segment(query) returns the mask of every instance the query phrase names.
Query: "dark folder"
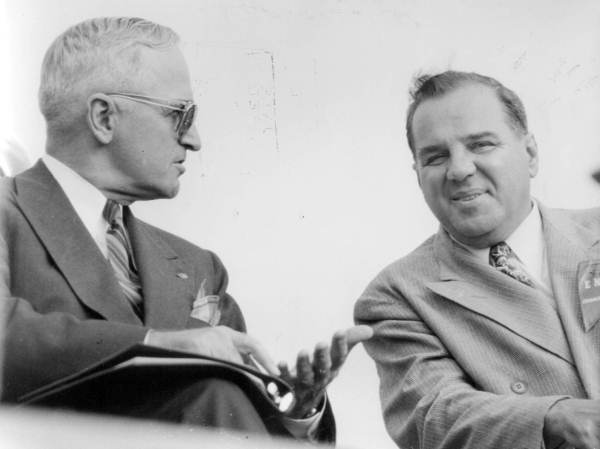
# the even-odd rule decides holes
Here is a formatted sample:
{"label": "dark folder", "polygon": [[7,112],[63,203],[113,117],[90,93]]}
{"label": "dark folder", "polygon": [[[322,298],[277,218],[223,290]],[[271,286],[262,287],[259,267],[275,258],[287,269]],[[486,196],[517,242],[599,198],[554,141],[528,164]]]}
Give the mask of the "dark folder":
{"label": "dark folder", "polygon": [[148,393],[171,379],[178,383],[192,382],[207,377],[215,377],[233,382],[241,388],[252,402],[268,427],[277,433],[286,433],[280,422],[281,410],[290,406],[293,398],[291,387],[279,378],[265,374],[249,366],[230,362],[212,357],[138,344],[113,355],[79,372],[42,387],[19,398],[19,402],[30,405],[60,408],[88,412],[118,414],[118,403],[125,395],[131,398]]}

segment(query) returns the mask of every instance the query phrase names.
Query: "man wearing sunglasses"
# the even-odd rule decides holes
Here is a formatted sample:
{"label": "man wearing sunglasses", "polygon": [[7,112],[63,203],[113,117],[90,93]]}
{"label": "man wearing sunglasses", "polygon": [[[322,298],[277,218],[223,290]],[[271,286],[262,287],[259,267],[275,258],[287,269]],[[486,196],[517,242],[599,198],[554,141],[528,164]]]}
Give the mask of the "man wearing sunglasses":
{"label": "man wearing sunglasses", "polygon": [[[237,303],[227,293],[227,274],[217,255],[136,219],[128,206],[135,201],[175,197],[188,151],[200,151],[200,140],[193,122],[196,110],[186,61],[177,46],[178,36],[170,29],[142,19],[128,18],[92,19],[69,28],[50,47],[43,62],[39,100],[47,125],[46,155],[32,168],[0,184],[0,224],[7,244],[12,314],[8,324],[2,396],[11,402],[34,389],[75,372],[133,344],[138,343],[214,356],[233,362],[257,361],[269,374],[280,375],[293,386],[297,401],[282,419],[283,426],[292,436],[332,441],[335,433],[333,419],[323,391],[339,370],[352,346],[370,336],[370,328],[356,327],[335,334],[330,345],[317,345],[312,356],[301,351],[295,369],[275,365],[261,344],[245,333],[245,322]],[[134,398],[127,391],[115,392],[110,399],[120,398],[111,410],[115,413],[263,433],[268,431],[262,416],[238,386],[215,375],[190,383],[171,378],[153,379],[154,388]]]}

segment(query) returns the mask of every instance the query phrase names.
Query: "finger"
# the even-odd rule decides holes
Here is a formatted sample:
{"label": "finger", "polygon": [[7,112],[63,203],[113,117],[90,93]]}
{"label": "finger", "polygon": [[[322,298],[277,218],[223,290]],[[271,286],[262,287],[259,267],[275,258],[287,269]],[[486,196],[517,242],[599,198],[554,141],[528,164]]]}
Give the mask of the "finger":
{"label": "finger", "polygon": [[345,332],[347,340],[348,348],[349,352],[356,344],[364,341],[370,339],[373,335],[373,330],[371,327],[364,325],[359,325],[348,328]]}
{"label": "finger", "polygon": [[307,351],[303,350],[298,353],[296,364],[296,371],[298,382],[304,385],[312,385],[314,381],[314,376],[311,364],[309,359],[309,355]]}
{"label": "finger", "polygon": [[234,335],[233,342],[240,353],[251,355],[261,367],[265,369],[270,374],[276,376],[280,374],[277,367],[264,347],[256,340],[248,335],[234,331]]}
{"label": "finger", "polygon": [[289,370],[288,364],[284,361],[282,361],[278,363],[278,368],[280,372],[280,378],[287,382],[291,384],[293,382],[293,378]]}
{"label": "finger", "polygon": [[332,364],[330,354],[329,346],[325,342],[321,342],[316,345],[313,356],[313,367],[314,379],[315,383],[328,383],[331,372],[331,368]]}
{"label": "finger", "polygon": [[353,326],[343,331],[339,331],[335,333],[332,339],[332,349],[331,353],[332,363],[332,369],[337,370],[342,366],[350,350],[358,343],[367,340],[373,336],[373,331],[369,326],[363,325],[359,325],[357,326]]}
{"label": "finger", "polygon": [[346,332],[344,331],[338,331],[332,336],[331,351],[331,357],[332,363],[331,370],[336,371],[342,366],[345,360],[348,353],[348,348]]}

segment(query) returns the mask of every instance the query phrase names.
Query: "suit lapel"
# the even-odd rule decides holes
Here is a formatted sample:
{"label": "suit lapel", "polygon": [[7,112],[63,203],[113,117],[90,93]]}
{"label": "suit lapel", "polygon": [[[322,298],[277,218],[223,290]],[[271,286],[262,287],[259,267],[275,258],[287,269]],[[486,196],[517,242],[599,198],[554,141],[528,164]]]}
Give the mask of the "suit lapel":
{"label": "suit lapel", "polygon": [[16,178],[17,202],[52,259],[79,299],[88,307],[109,320],[139,324],[140,320],[127,303],[110,267],[59,185],[42,162],[40,160],[34,167]]}
{"label": "suit lapel", "polygon": [[553,290],[567,339],[571,348],[575,362],[589,397],[596,398],[600,397],[598,389],[600,382],[600,367],[593,348],[593,339],[598,337],[596,332],[586,332],[584,324],[578,289],[577,269],[580,262],[587,260],[600,258],[600,250],[597,237],[574,221],[557,212],[540,207],[546,242],[548,261]]}
{"label": "suit lapel", "polygon": [[175,251],[148,225],[137,219],[131,213],[129,208],[125,208],[124,220],[130,236],[136,262],[138,266],[141,281],[144,300],[144,321],[147,326],[162,329],[181,329],[186,327],[192,307],[194,287],[193,267],[186,266]]}
{"label": "suit lapel", "polygon": [[444,230],[439,231],[434,246],[440,269],[440,281],[428,283],[428,287],[437,294],[497,323],[544,349],[571,363],[572,359],[566,340],[560,331],[562,327],[558,316],[551,303],[542,293],[511,278],[477,259],[465,249],[450,239]]}

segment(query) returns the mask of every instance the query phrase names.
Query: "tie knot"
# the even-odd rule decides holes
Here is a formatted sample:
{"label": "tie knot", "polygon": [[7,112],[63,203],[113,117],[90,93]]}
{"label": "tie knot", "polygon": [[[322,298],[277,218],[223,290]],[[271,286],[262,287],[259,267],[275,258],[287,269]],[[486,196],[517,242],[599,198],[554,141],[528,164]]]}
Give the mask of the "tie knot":
{"label": "tie knot", "polygon": [[109,223],[112,228],[117,224],[120,224],[122,221],[122,211],[120,205],[116,201],[112,200],[107,200],[102,214],[104,219]]}
{"label": "tie knot", "polygon": [[517,256],[506,242],[499,242],[498,244],[494,245],[490,248],[489,259],[489,263],[499,271],[511,277],[528,286],[533,287],[534,285],[525,270]]}
{"label": "tie knot", "polygon": [[490,264],[494,266],[499,264],[504,264],[506,260],[512,253],[510,246],[505,242],[500,242],[490,247],[489,260]]}

